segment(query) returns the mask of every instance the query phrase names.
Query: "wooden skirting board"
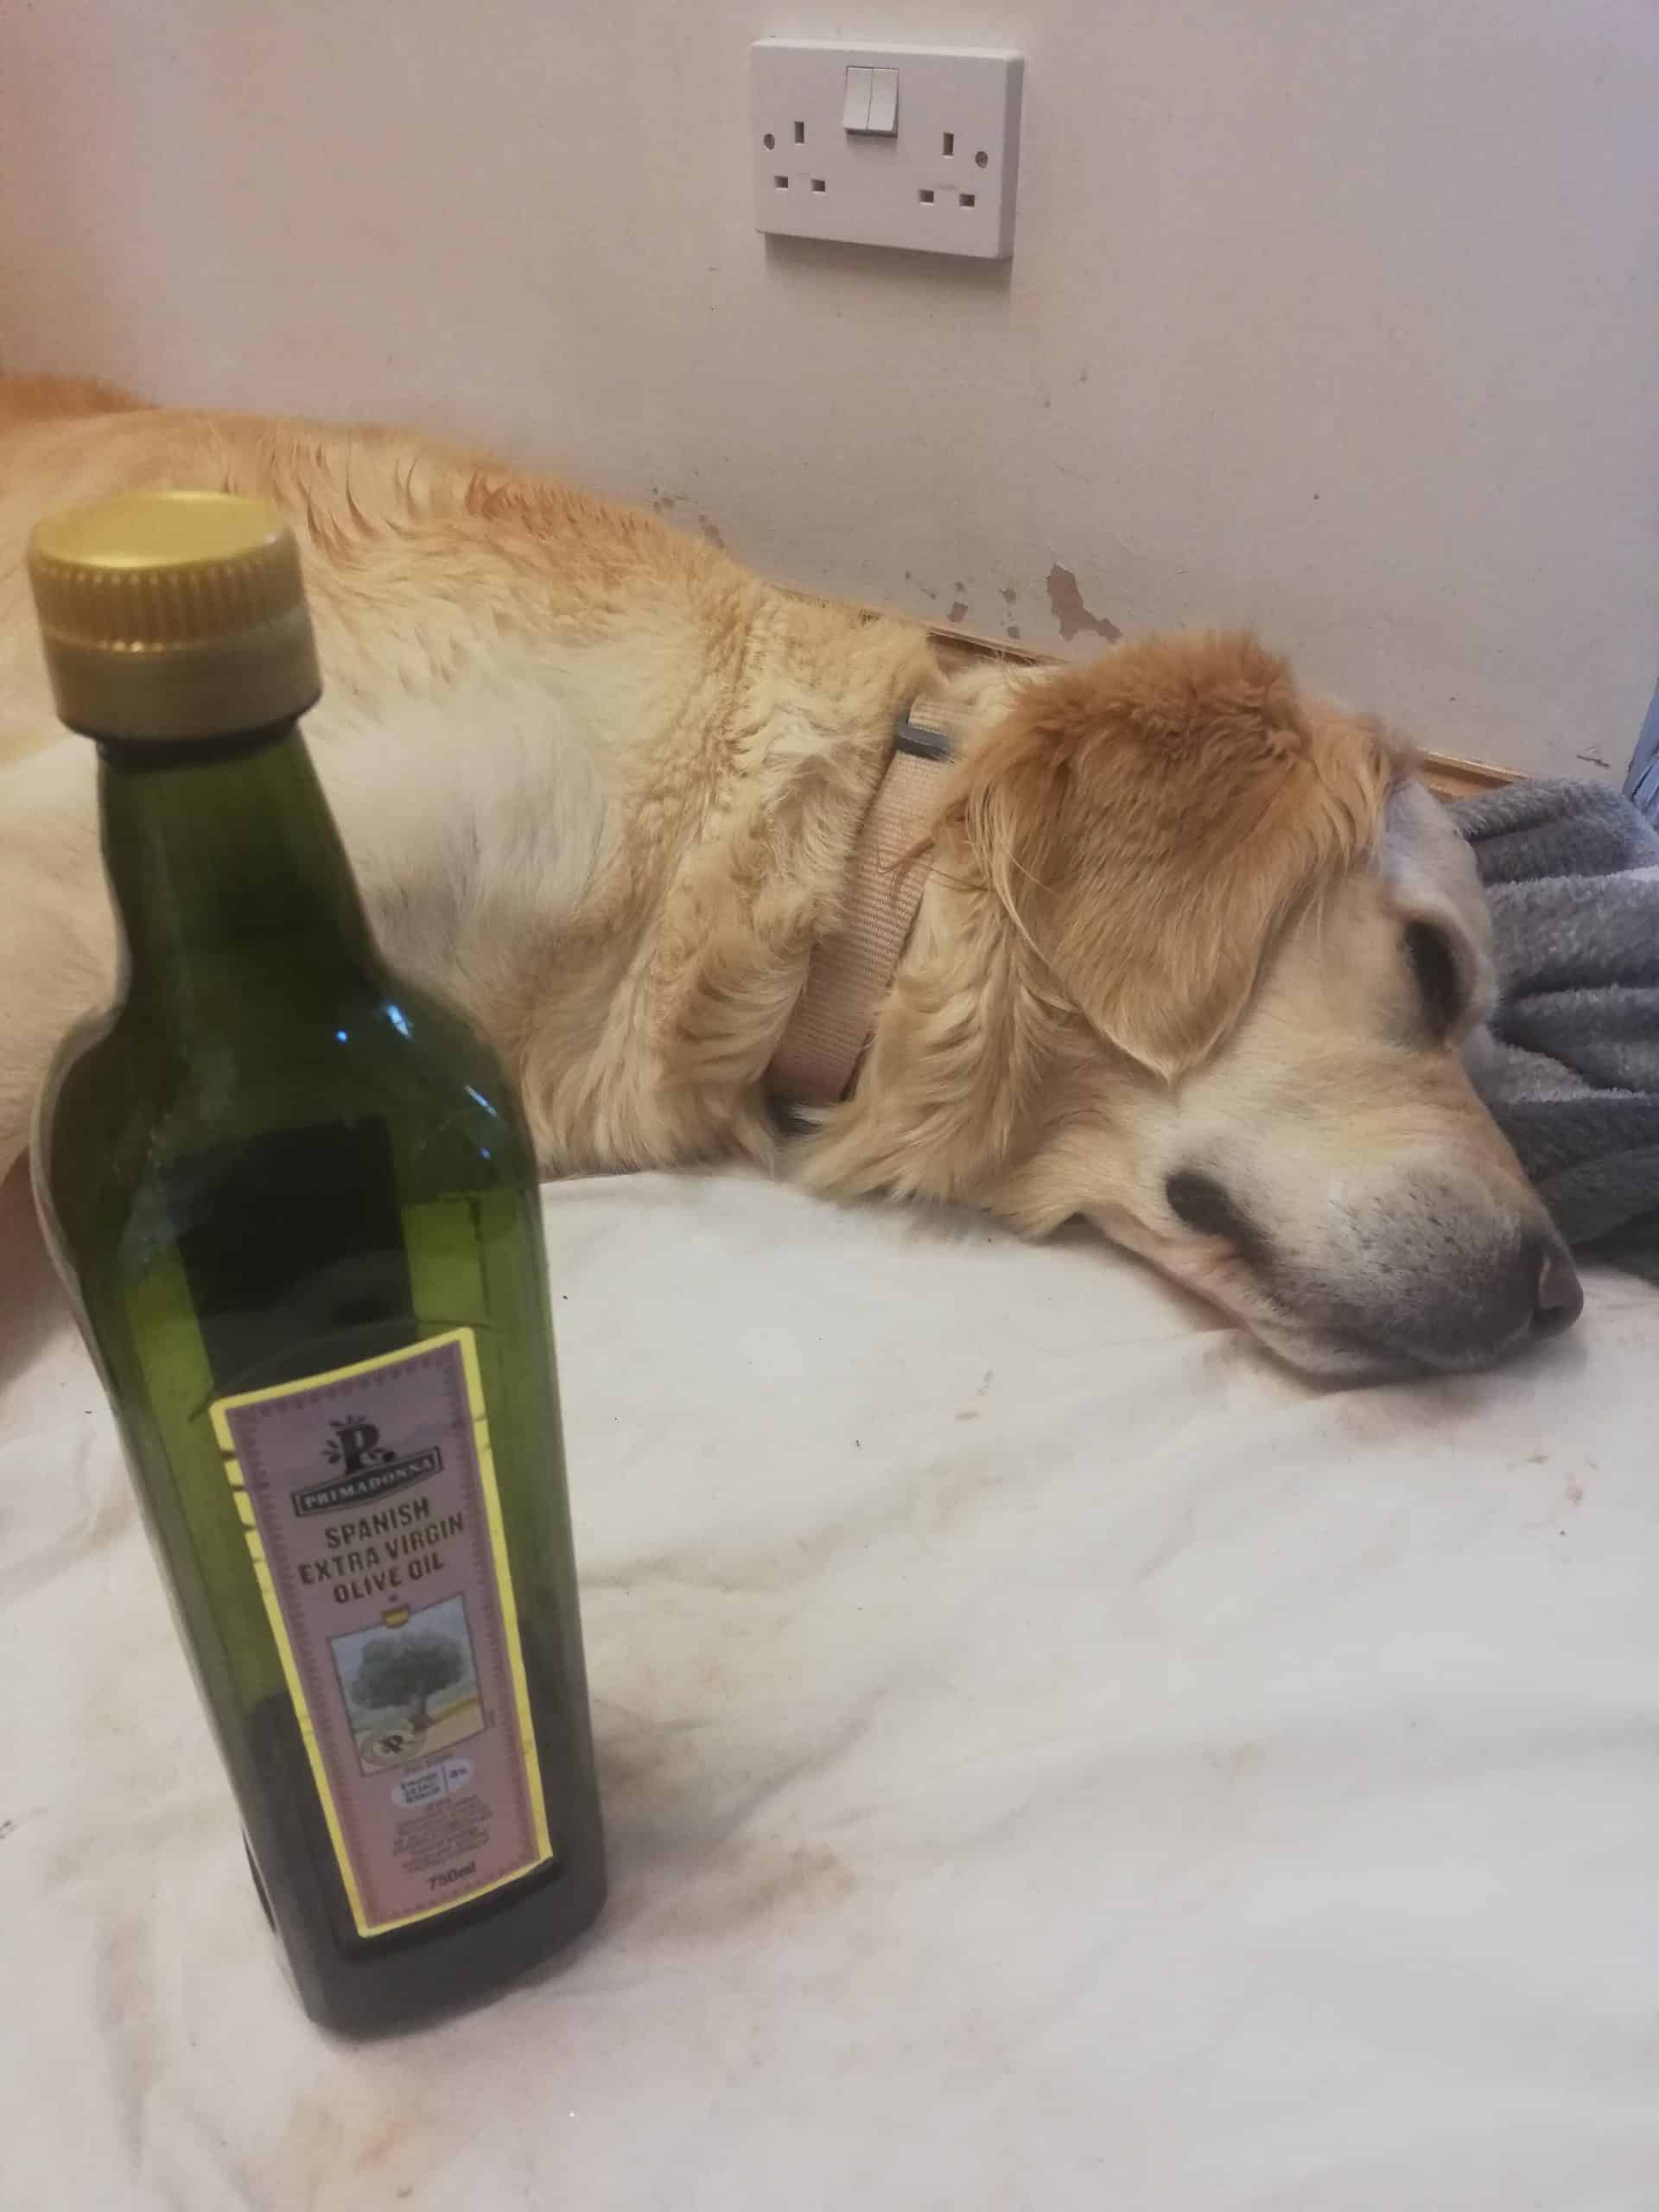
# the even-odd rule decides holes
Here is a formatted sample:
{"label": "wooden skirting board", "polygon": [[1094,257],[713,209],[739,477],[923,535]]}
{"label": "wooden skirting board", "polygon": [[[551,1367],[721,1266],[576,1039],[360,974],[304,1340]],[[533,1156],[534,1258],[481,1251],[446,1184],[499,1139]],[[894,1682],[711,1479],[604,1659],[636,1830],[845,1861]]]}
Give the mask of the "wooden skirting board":
{"label": "wooden skirting board", "polygon": [[[1523,779],[1517,772],[1450,754],[1426,752],[1421,755],[1424,781],[1443,799],[1456,800]],[[1027,665],[1052,664],[1055,658],[1016,644],[932,623],[925,625],[940,645],[957,648],[974,657],[992,658]]]}
{"label": "wooden skirting board", "polygon": [[[1421,755],[1423,779],[1442,799],[1453,800],[1466,798],[1522,779],[1518,772],[1445,753],[1426,752]],[[1030,666],[1052,664],[1056,658],[1020,645],[936,623],[924,624],[942,647],[974,658],[989,658]],[[853,602],[838,603],[858,606],[861,613],[891,614],[893,619],[912,620],[916,618]],[[806,598],[823,596],[803,592],[796,595]]]}

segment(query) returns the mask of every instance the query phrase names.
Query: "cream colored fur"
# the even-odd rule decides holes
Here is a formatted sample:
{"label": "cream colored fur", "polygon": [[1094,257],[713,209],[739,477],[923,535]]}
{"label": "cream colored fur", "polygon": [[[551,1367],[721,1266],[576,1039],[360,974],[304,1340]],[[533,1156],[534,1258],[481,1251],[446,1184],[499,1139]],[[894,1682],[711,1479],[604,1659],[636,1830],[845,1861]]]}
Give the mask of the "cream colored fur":
{"label": "cream colored fur", "polygon": [[[90,386],[2,378],[0,386],[0,1171],[24,1146],[29,1104],[58,1034],[111,988],[114,941],[97,864],[92,747],[55,733],[21,575],[27,528],[45,510],[143,485],[220,486],[275,499],[300,533],[327,688],[307,731],[390,957],[452,995],[493,1036],[519,1079],[545,1172],[630,1168],[747,1154],[826,1192],[966,1200],[1037,1233],[1080,1213],[1213,1297],[1300,1363],[1328,1370],[1445,1362],[1406,1315],[1414,1281],[1477,1301],[1490,1272],[1548,1234],[1516,1165],[1463,1077],[1457,1048],[1491,984],[1478,895],[1456,839],[1410,791],[1408,761],[1372,724],[1302,697],[1281,663],[1244,637],[1132,640],[1090,667],[1016,678],[982,668],[948,672],[919,628],[796,599],[653,518],[404,434],[144,409]],[[817,938],[836,920],[849,855],[896,716],[921,690],[955,691],[974,731],[931,842],[933,866],[916,931],[853,1097],[779,1149],[763,1080]],[[1273,1268],[1171,1212],[1168,1177],[1200,1159],[1272,1214]],[[1467,985],[1457,1022],[1430,1034],[1401,945],[1403,917],[1428,914],[1452,945]],[[1393,1246],[1376,1225],[1379,1207],[1451,1225]]]}

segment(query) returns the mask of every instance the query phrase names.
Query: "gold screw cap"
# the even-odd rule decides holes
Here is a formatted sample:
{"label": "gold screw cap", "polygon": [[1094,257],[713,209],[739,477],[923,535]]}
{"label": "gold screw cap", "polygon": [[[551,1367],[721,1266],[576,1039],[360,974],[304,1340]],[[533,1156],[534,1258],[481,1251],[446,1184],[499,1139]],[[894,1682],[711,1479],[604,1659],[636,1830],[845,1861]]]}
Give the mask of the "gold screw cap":
{"label": "gold screw cap", "polygon": [[174,491],[126,495],[61,512],[39,523],[29,541],[28,569],[58,712],[71,729],[105,741],[166,741],[235,734],[288,721],[316,703],[321,686],[296,541],[277,512],[265,502],[223,493]]}

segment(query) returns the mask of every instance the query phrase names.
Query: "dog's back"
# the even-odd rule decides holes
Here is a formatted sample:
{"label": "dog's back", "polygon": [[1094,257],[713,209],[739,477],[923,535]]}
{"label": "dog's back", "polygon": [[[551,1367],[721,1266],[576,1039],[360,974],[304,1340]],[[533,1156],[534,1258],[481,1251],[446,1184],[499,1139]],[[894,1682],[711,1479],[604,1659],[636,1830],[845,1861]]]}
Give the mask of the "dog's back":
{"label": "dog's back", "polygon": [[33,522],[53,508],[145,487],[225,489],[271,499],[291,521],[301,547],[326,684],[308,734],[377,923],[413,971],[453,996],[516,1054],[545,1157],[592,1166],[659,1163],[766,1139],[757,1096],[731,1083],[728,1059],[762,1070],[812,944],[838,901],[843,858],[899,711],[940,675],[925,633],[912,626],[810,602],[764,584],[715,546],[644,512],[411,433],[207,411],[142,408],[92,381],[0,378],[0,874],[25,918],[24,968],[45,971],[59,943],[74,949],[73,974],[1,1000],[0,1168],[53,1036],[108,987],[108,930],[91,827],[91,754],[58,734],[27,591],[23,550]]}
{"label": "dog's back", "polygon": [[117,387],[97,378],[50,375],[0,375],[0,435],[23,423],[138,410],[148,404]]}
{"label": "dog's back", "polygon": [[[0,514],[6,508],[8,488],[17,485],[22,501],[28,501],[37,477],[31,465],[31,443],[44,428],[83,418],[131,413],[146,404],[118,388],[97,378],[64,376],[0,374]],[[58,735],[27,615],[21,575],[0,556],[0,769],[39,749]]]}

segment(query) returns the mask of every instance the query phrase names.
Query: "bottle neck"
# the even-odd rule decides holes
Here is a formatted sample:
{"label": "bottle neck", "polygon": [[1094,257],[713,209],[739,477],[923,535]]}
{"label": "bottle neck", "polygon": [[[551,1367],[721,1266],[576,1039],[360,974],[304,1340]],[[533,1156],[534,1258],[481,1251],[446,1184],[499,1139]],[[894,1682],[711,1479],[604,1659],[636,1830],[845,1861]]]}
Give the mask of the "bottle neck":
{"label": "bottle neck", "polygon": [[362,981],[378,967],[375,947],[339,834],[296,722],[233,751],[203,743],[162,749],[137,744],[101,747],[99,785],[103,850],[125,945],[126,1001],[155,1017],[224,1027],[241,1010],[255,1018],[274,992],[286,1001]]}

